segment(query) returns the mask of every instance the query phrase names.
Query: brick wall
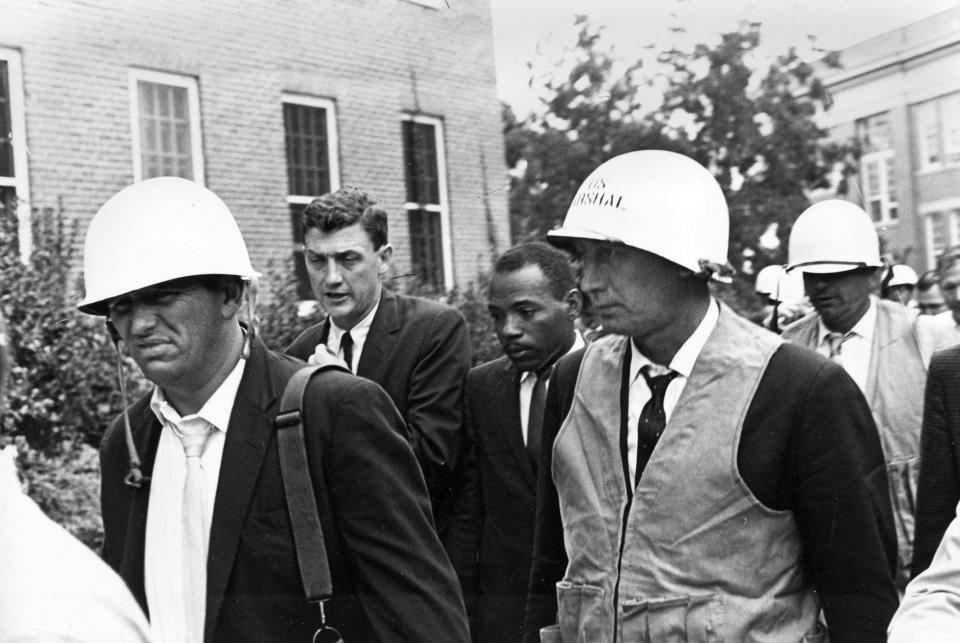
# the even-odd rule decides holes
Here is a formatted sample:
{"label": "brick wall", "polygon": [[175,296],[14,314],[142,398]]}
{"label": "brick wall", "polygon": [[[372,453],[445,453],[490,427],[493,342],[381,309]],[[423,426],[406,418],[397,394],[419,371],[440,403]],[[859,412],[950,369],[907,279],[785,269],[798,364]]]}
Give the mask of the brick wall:
{"label": "brick wall", "polygon": [[199,88],[206,184],[224,198],[240,222],[257,268],[264,269],[269,259],[288,256],[291,247],[281,95],[285,92],[331,99],[336,102],[341,183],[357,187],[382,199],[391,215],[390,228],[397,273],[409,272],[408,230],[402,207],[405,197],[401,120],[405,113],[419,113],[443,120],[455,282],[465,285],[489,262],[485,208],[489,207],[499,251],[509,243],[500,108],[496,98],[490,14],[486,0],[451,0],[448,8],[432,9],[404,0],[204,0],[123,0],[6,0],[0,28],[0,45],[20,50],[23,64],[31,198],[35,205],[50,204],[61,196],[66,211],[83,225],[110,195],[133,180],[128,70],[135,68],[194,76]]}

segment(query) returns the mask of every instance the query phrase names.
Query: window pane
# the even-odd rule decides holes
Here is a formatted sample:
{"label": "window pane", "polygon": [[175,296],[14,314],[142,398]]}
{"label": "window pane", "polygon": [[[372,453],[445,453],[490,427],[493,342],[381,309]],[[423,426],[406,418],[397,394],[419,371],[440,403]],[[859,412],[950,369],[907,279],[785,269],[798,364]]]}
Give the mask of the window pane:
{"label": "window pane", "polygon": [[872,220],[877,223],[881,222],[882,218],[882,205],[881,200],[878,199],[869,201],[869,210]]}
{"label": "window pane", "polygon": [[864,153],[868,153],[888,149],[892,147],[889,121],[886,112],[869,117],[857,120],[856,125],[858,137]]}
{"label": "window pane", "polygon": [[13,147],[11,142],[12,136],[12,124],[10,100],[10,88],[7,61],[0,60],[0,176],[14,177]]}
{"label": "window pane", "polygon": [[441,229],[440,216],[439,212],[432,212],[421,209],[409,209],[408,218],[412,265],[413,271],[425,285],[440,289],[444,284],[443,274]]}
{"label": "window pane", "polygon": [[955,164],[960,163],[960,94],[955,94],[943,100],[942,107],[942,113],[944,128],[945,157],[947,162],[951,164]]}
{"label": "window pane", "polygon": [[288,193],[292,195],[305,196],[316,196],[330,192],[330,156],[326,110],[318,107],[288,103],[283,103],[288,177]]}
{"label": "window pane", "polygon": [[189,116],[188,93],[186,88],[138,80],[141,157],[143,178],[165,175],[178,176],[193,180],[192,146]]}
{"label": "window pane", "polygon": [[410,121],[404,121],[403,126],[407,188],[407,202],[440,205],[438,164],[435,125]]}

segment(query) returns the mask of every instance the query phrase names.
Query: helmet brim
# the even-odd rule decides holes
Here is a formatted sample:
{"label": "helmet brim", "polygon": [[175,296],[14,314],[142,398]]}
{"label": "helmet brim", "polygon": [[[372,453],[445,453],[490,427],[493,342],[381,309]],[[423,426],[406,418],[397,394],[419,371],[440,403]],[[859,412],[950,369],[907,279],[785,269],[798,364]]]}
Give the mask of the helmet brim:
{"label": "helmet brim", "polygon": [[585,228],[569,227],[558,228],[547,233],[547,242],[556,247],[563,249],[569,249],[576,240],[585,240],[600,241],[620,244],[625,243],[620,239]]}
{"label": "helmet brim", "polygon": [[850,271],[863,268],[881,268],[881,264],[872,265],[861,262],[813,262],[804,264],[790,265],[785,269],[789,272],[798,271],[805,273],[822,274],[830,274]]}

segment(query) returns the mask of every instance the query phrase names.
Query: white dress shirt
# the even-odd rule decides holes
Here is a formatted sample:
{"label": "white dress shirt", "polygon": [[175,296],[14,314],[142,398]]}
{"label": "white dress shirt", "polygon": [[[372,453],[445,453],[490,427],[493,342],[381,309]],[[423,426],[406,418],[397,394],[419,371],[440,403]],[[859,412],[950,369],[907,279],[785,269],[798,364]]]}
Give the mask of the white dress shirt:
{"label": "white dress shirt", "polygon": [[[372,324],[373,319],[379,307],[380,299],[365,317],[349,330],[353,343],[352,362],[349,366],[352,372],[356,373],[359,362],[365,342]],[[344,359],[341,343],[341,338],[347,331],[338,327],[330,317],[330,327],[326,344],[328,351],[341,359]]]}
{"label": "white dress shirt", "polygon": [[[533,389],[536,383],[537,378],[535,373],[530,371],[524,371],[520,377],[519,396],[521,428],[524,444],[527,445],[528,435],[529,411],[532,397]],[[566,354],[569,354],[583,347],[585,343],[579,332],[575,332],[574,342]],[[544,394],[549,390],[549,379],[545,385]]]}
{"label": "white dress shirt", "polygon": [[[862,392],[866,393],[868,374],[874,334],[877,316],[877,302],[876,297],[870,295],[870,304],[867,310],[860,319],[846,334],[837,360],[858,385]],[[829,342],[826,337],[831,331],[824,324],[822,318],[818,318],[818,337],[817,352],[829,358],[830,353]]]}
{"label": "white dress shirt", "polygon": [[664,409],[666,420],[669,421],[698,357],[719,319],[719,304],[711,298],[710,304],[700,324],[675,354],[668,368],[653,363],[638,350],[634,342],[630,340],[631,358],[629,377],[630,384],[628,402],[628,425],[627,446],[631,480],[635,480],[638,442],[638,425],[642,409],[651,397],[651,392],[641,372],[642,366],[651,365],[653,376],[661,375],[671,370],[677,373],[666,389],[664,397]]}
{"label": "white dress shirt", "polygon": [[149,406],[162,425],[151,481],[145,540],[145,590],[154,640],[163,643],[203,639],[203,632],[197,637],[187,637],[184,604],[183,556],[181,531],[186,463],[184,448],[173,427],[205,422],[214,428],[207,440],[200,460],[205,482],[204,521],[206,536],[209,542],[210,526],[226,433],[246,361],[241,358],[233,370],[197,413],[182,417],[166,400],[162,390],[155,386]]}

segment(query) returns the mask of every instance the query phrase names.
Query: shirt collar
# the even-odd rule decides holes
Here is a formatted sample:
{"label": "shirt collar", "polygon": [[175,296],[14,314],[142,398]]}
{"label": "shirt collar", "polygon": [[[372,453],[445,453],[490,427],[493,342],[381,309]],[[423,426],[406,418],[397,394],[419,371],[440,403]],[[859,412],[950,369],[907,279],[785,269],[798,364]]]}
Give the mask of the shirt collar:
{"label": "shirt collar", "polygon": [[[867,310],[850,330],[844,336],[854,335],[858,336],[868,341],[872,340],[877,314],[877,298],[873,295],[869,295],[870,302]],[[828,334],[833,332],[825,326],[822,316],[818,316],[818,346],[824,343]]]}
{"label": "shirt collar", "polygon": [[[364,318],[361,319],[354,327],[349,330],[355,346],[363,343],[369,332],[374,317],[379,307],[381,299],[378,299],[376,303]],[[330,321],[330,329],[329,333],[330,339],[336,340],[336,346],[339,346],[342,335],[347,331],[337,326],[331,316]]]}
{"label": "shirt collar", "polygon": [[[718,322],[720,313],[719,304],[711,297],[709,306],[703,318],[695,330],[680,347],[672,359],[668,368],[684,377],[690,377],[695,363],[699,355]],[[631,339],[630,344],[631,348],[630,381],[633,382],[639,374],[641,367],[651,364],[655,369],[666,370],[660,365],[654,364],[637,349],[635,344]]]}
{"label": "shirt collar", "polygon": [[219,430],[226,432],[245,366],[246,361],[242,356],[228,376],[195,414],[182,417],[167,400],[160,386],[155,386],[153,392],[150,403],[150,407],[157,419],[163,424],[170,423],[176,425],[186,418],[198,417],[206,421]]}
{"label": "shirt collar", "polygon": [[[574,340],[572,345],[565,355],[569,354],[585,346],[585,342],[580,333],[575,330],[574,333]],[[525,371],[521,373],[520,382],[522,383],[530,377],[536,374],[531,371]]]}

